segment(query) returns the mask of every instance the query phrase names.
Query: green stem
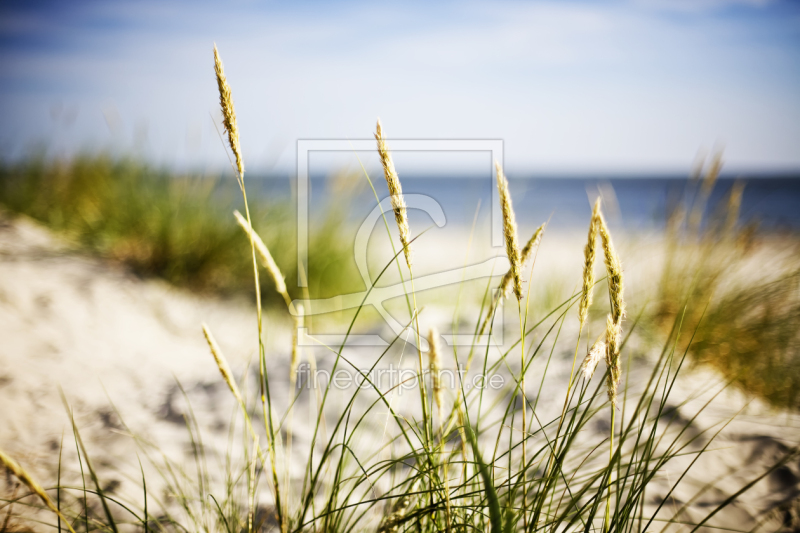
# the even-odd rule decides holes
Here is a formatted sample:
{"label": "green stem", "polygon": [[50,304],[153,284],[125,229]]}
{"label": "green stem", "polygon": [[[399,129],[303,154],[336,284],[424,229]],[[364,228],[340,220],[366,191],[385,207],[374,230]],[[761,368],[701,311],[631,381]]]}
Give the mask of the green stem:
{"label": "green stem", "polygon": [[262,336],[263,327],[262,322],[262,309],[260,283],[255,247],[254,232],[242,175],[240,177],[240,184],[242,191],[245,210],[248,225],[251,229],[249,233],[253,266],[256,297],[260,378],[262,409],[267,433],[269,437],[269,450],[272,476],[275,491],[276,509],[281,531],[286,532],[286,524],[284,519],[280,495],[279,480],[276,467],[275,438],[272,416],[271,402],[265,352]]}
{"label": "green stem", "polygon": [[583,323],[581,323],[579,329],[579,333],[576,344],[568,386],[564,404],[554,440],[548,467],[547,471],[548,475],[550,474],[555,456],[555,448],[558,440],[565,416],[569,401],[570,394],[574,379],[574,372],[582,333]]}
{"label": "green stem", "polygon": [[611,408],[611,424],[610,435],[609,458],[608,490],[608,494],[606,502],[605,521],[604,531],[608,533],[609,532],[610,518],[611,484],[611,477],[612,471],[611,467],[613,459],[614,447],[614,438],[615,418],[616,408],[612,403]]}
{"label": "green stem", "polygon": [[412,293],[413,312],[415,323],[415,334],[418,354],[419,372],[419,386],[421,398],[422,410],[422,414],[424,429],[425,447],[428,448],[432,440],[432,430],[430,417],[428,412],[427,395],[424,379],[424,365],[422,355],[419,325],[419,318],[414,285],[413,271],[409,268],[411,289]]}
{"label": "green stem", "polygon": [[527,439],[526,430],[526,408],[525,379],[525,329],[522,316],[521,301],[518,299],[519,318],[521,337],[521,371],[520,386],[522,401],[522,421],[521,425],[522,431],[522,463],[523,468],[522,475],[522,483],[523,497],[522,510],[524,530],[527,530],[528,524],[526,504],[527,506],[527,490],[525,466],[527,464],[526,457],[526,443]]}

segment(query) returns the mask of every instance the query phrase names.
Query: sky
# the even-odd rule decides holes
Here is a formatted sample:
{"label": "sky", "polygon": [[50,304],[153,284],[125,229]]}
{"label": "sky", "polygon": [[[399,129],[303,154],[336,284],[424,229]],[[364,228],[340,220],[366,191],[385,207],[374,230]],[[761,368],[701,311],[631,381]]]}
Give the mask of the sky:
{"label": "sky", "polygon": [[229,164],[215,126],[219,118],[212,49],[217,43],[233,91],[246,167],[250,173],[284,174],[294,172],[298,139],[369,139],[379,116],[388,139],[502,139],[508,175],[637,174],[687,173],[699,153],[724,147],[726,167],[731,172],[800,172],[800,2],[760,0],[649,0],[438,2],[315,2],[197,1],[25,2],[5,0],[0,6],[0,158],[15,159],[43,146],[55,157],[102,150],[137,156],[167,167],[217,170]]}

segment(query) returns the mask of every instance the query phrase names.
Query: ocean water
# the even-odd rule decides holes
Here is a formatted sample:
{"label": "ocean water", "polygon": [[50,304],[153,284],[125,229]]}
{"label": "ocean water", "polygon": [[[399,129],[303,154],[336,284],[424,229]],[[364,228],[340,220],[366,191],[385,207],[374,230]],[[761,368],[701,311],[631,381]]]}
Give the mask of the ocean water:
{"label": "ocean water", "polygon": [[[599,194],[603,197],[606,213],[612,224],[634,231],[657,231],[663,229],[670,213],[679,205],[691,207],[699,196],[698,181],[677,177],[619,178],[545,178],[535,177],[526,179],[510,178],[509,185],[517,218],[521,226],[534,226],[550,219],[550,228],[571,229],[586,226],[590,215],[591,203]],[[759,231],[773,233],[791,233],[800,230],[800,175],[795,176],[736,178],[745,184],[738,225],[756,225]],[[480,217],[489,217],[495,183],[492,179],[445,177],[408,177],[402,179],[403,193],[427,195],[441,206],[449,225],[470,226],[480,204]],[[375,196],[365,181],[355,193],[345,194],[335,182],[324,177],[312,177],[309,186],[309,216],[315,219],[333,207],[346,207],[347,216],[355,222],[365,217],[375,206]],[[730,191],[737,179],[719,178],[707,200],[704,222],[726,215]],[[261,195],[273,199],[296,199],[296,184],[290,179],[265,178],[258,181]],[[431,220],[425,213],[410,210],[411,221],[430,226]],[[373,181],[380,199],[389,195],[385,182],[381,179]]]}

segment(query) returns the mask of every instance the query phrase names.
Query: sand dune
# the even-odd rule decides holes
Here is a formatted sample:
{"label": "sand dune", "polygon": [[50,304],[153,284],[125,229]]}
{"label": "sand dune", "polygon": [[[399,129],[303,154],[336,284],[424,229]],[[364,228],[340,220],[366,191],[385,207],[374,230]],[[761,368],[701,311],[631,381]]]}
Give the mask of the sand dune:
{"label": "sand dune", "polygon": [[[210,356],[199,325],[204,321],[210,325],[238,377],[254,359],[256,324],[251,302],[245,300],[222,300],[178,290],[160,281],[138,279],[117,266],[72,252],[69,245],[28,220],[4,218],[0,228],[0,445],[48,486],[53,486],[63,436],[63,478],[77,484],[79,469],[68,415],[59,393],[62,389],[108,493],[136,503],[141,499],[137,453],[142,454],[130,432],[149,441],[174,460],[192,465],[192,448],[184,417],[189,414],[185,393],[213,460],[221,461],[229,444],[229,425],[235,406]],[[668,501],[663,502],[664,495],[695,455],[684,456],[657,475],[646,498],[645,515],[664,502],[659,518],[670,518],[684,503],[690,503],[679,519],[690,523],[703,517],[800,441],[800,417],[793,413],[776,412],[730,388],[715,397],[707,410],[690,425],[694,436],[713,428],[686,449],[697,452],[720,425],[736,415],[686,477]],[[776,470],[731,504],[712,521],[713,525],[747,531],[766,518],[764,530],[797,527],[800,464],[796,459]],[[287,315],[277,310],[266,315],[265,339],[278,411],[287,406],[290,335]],[[709,371],[696,370],[679,379],[664,418],[685,422],[722,387],[722,379]],[[540,394],[540,418],[558,415],[571,362],[572,343],[558,343],[549,371],[551,378],[541,391],[537,379],[530,379],[528,395]],[[314,402],[302,395],[296,409],[291,476],[300,478],[310,437],[302,424]],[[628,347],[636,356],[628,379],[633,391],[646,378],[653,344],[633,337]],[[385,413],[377,413],[370,418],[373,442],[365,438],[364,447],[380,440]],[[313,352],[321,368],[330,368],[332,358],[325,348],[304,347],[306,357]],[[352,362],[367,366],[374,356],[374,348],[352,348]],[[431,321],[445,322],[452,316],[431,302]],[[10,477],[0,478],[0,492],[13,493],[14,484]],[[608,427],[598,422],[586,441],[608,432]],[[413,402],[396,400],[400,412],[414,413]],[[148,486],[158,487],[158,476],[148,467]],[[415,359],[407,346],[403,364],[411,368]],[[331,421],[342,400],[334,398],[329,406]],[[574,339],[575,332],[568,323],[562,338]],[[533,375],[543,370],[544,362],[534,364]],[[578,249],[560,255],[570,257],[581,254]],[[560,256],[554,248],[550,257],[557,262]],[[661,531],[663,522],[655,522],[652,529]],[[513,322],[508,322],[509,338],[513,336]],[[558,265],[540,268],[559,271]]]}

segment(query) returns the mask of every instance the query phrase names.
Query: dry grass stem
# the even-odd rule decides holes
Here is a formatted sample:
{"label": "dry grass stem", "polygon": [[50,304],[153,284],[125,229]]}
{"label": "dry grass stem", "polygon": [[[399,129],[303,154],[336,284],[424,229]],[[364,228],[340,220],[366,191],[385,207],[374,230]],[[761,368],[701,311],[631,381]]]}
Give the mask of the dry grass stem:
{"label": "dry grass stem", "polygon": [[407,265],[410,270],[412,263],[412,256],[410,246],[410,233],[408,221],[406,204],[403,196],[402,189],[391,155],[386,143],[383,135],[381,121],[377,120],[376,131],[374,135],[377,142],[378,150],[387,184],[391,197],[391,201],[402,244]]}
{"label": "dry grass stem", "polygon": [[513,291],[518,300],[522,300],[522,281],[521,276],[520,253],[517,237],[517,226],[509,192],[507,180],[499,163],[495,161],[497,184],[499,193],[503,219],[503,224],[507,255],[511,266],[509,271],[513,282]]}
{"label": "dry grass stem", "polygon": [[595,203],[592,214],[587,242],[584,252],[584,265],[582,283],[582,292],[579,307],[579,312],[580,328],[584,326],[592,300],[594,283],[595,279],[594,274],[594,267],[596,256],[596,242],[599,235],[601,212],[600,213],[601,200],[599,197]]}
{"label": "dry grass stem", "polygon": [[729,195],[727,209],[727,215],[725,227],[725,235],[730,236],[733,232],[738,221],[745,184],[742,180],[737,180],[732,187]]}
{"label": "dry grass stem", "polygon": [[699,230],[706,207],[708,199],[715,185],[723,165],[723,154],[722,150],[718,150],[712,157],[711,162],[703,177],[703,179],[699,194],[694,201],[689,219],[689,229],[691,235],[696,235]]}
{"label": "dry grass stem", "polygon": [[[254,530],[253,528],[255,515],[256,477],[256,471],[257,461],[251,461],[249,473],[249,496],[248,529],[248,533],[252,533]],[[259,437],[255,434],[253,437],[253,449],[258,450],[259,448]]]}
{"label": "dry grass stem", "polygon": [[486,329],[494,314],[500,299],[503,295],[501,288],[498,296],[490,298],[489,307],[488,307],[486,316],[479,330],[478,336],[482,336]]}
{"label": "dry grass stem", "polygon": [[723,165],[723,160],[722,158],[723,154],[722,150],[716,151],[712,157],[711,163],[704,177],[702,188],[703,194],[707,196],[711,191],[713,189],[720,172]]}
{"label": "dry grass stem", "polygon": [[236,118],[232,97],[232,92],[230,87],[227,82],[224,72],[223,65],[215,44],[214,49],[215,70],[220,96],[220,102],[223,119],[223,124],[228,136],[229,144],[236,160],[236,164],[240,179],[243,175],[244,169]]}
{"label": "dry grass stem", "polygon": [[21,481],[34,493],[41,499],[43,503],[63,521],[71,533],[75,532],[70,523],[57,508],[44,490],[15,460],[0,450],[0,462],[13,474]]}
{"label": "dry grass stem", "polygon": [[262,263],[275,284],[276,291],[281,295],[288,306],[291,306],[291,298],[289,297],[284,277],[265,244],[258,234],[252,229],[243,215],[236,210],[234,214],[238,223],[253,241]]}

